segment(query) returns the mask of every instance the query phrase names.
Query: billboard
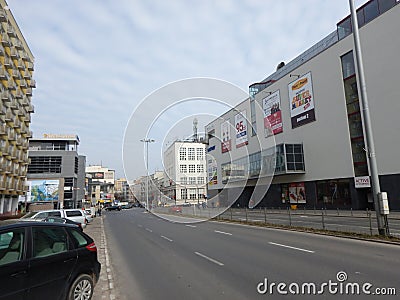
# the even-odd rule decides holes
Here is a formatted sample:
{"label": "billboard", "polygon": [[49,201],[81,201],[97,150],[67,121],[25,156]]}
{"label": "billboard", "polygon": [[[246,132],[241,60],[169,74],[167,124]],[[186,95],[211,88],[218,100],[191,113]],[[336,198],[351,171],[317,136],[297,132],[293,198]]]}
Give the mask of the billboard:
{"label": "billboard", "polygon": [[213,156],[209,155],[207,155],[207,162],[208,184],[211,185],[209,186],[218,184],[217,169],[217,162]]}
{"label": "billboard", "polygon": [[306,124],[316,120],[315,117],[314,101],[314,97],[312,87],[312,83],[311,72],[309,72],[288,85],[290,106],[290,113],[291,117],[292,129]]}
{"label": "billboard", "polygon": [[239,148],[243,146],[248,144],[247,128],[246,109],[235,116],[236,139],[236,148]]}
{"label": "billboard", "polygon": [[92,179],[104,179],[104,173],[102,172],[94,172],[96,173],[91,173],[92,177]]}
{"label": "billboard", "polygon": [[222,153],[229,152],[231,149],[231,139],[230,128],[230,124],[229,120],[224,122],[221,125],[221,134],[222,138],[221,149]]}
{"label": "billboard", "polygon": [[293,183],[289,184],[289,195],[290,203],[293,204],[302,204],[306,203],[305,187],[304,182],[301,182],[297,183]]}
{"label": "billboard", "polygon": [[30,194],[31,200],[32,202],[39,201],[58,201],[59,199],[59,180],[33,180],[31,181],[30,182]]}
{"label": "billboard", "polygon": [[262,100],[263,109],[264,115],[264,127],[265,137],[267,137],[283,132],[282,113],[280,107],[280,93],[278,89],[276,92],[272,93],[268,96]]}

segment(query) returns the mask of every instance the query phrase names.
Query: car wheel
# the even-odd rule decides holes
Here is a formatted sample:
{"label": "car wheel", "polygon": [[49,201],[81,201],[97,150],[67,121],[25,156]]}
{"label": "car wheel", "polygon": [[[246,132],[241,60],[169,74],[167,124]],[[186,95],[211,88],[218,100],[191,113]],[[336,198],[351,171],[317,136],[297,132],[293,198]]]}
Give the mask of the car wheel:
{"label": "car wheel", "polygon": [[87,274],[80,274],[75,280],[71,286],[68,295],[68,300],[90,300],[92,297],[94,285],[92,277]]}

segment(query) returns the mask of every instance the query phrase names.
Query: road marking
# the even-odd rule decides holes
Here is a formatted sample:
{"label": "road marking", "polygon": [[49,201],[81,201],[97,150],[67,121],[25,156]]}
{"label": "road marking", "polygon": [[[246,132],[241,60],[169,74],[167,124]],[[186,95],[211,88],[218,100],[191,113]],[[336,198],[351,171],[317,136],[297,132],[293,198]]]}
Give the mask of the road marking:
{"label": "road marking", "polygon": [[217,233],[218,233],[232,236],[232,233],[225,232],[216,230],[213,231]]}
{"label": "road marking", "polygon": [[185,226],[193,228],[197,228],[196,227],[195,225],[185,225]]}
{"label": "road marking", "polygon": [[149,232],[153,232],[151,229],[147,228],[145,229]]}
{"label": "road marking", "polygon": [[173,240],[166,237],[162,235],[160,236],[164,239],[165,239],[170,242],[173,242]]}
{"label": "road marking", "polygon": [[142,228],[143,226],[140,224],[138,224],[138,227]]}
{"label": "road marking", "polygon": [[270,244],[283,247],[292,249],[306,252],[311,253],[315,253],[315,251],[313,251],[305,249],[294,247],[286,245],[270,242],[268,243]]}
{"label": "road marking", "polygon": [[208,260],[220,266],[224,266],[224,264],[207,256],[198,252],[195,252],[195,254]]}

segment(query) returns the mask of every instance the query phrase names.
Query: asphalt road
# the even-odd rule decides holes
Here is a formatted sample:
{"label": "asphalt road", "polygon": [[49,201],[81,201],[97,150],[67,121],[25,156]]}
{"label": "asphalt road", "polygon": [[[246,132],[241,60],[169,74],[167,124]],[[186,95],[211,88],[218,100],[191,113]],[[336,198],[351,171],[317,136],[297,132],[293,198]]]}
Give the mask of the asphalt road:
{"label": "asphalt road", "polygon": [[[304,295],[295,298],[309,299],[313,297],[327,299],[353,299],[351,286],[359,285],[361,295],[356,298],[365,299],[362,289],[363,285],[371,293],[382,291],[392,293],[394,288],[398,296],[368,296],[368,299],[397,299],[400,292],[400,246],[273,229],[252,227],[243,225],[208,222],[192,224],[183,224],[166,221],[137,208],[129,210],[106,212],[104,223],[111,263],[115,275],[114,282],[117,299],[263,299],[292,299],[298,285],[300,293],[304,286]],[[314,284],[316,288],[315,293],[321,292],[316,296],[310,296],[308,288]],[[280,292],[276,289],[280,283]],[[348,280],[341,281],[344,276]],[[286,291],[287,295],[280,294]],[[331,294],[336,290],[336,295]],[[387,288],[379,290],[375,288]]]}

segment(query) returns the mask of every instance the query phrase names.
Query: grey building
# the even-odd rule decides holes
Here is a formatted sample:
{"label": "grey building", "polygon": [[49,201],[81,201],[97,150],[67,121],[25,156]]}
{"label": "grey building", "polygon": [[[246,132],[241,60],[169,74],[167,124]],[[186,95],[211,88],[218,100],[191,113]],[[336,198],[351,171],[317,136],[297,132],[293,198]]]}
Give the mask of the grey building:
{"label": "grey building", "polygon": [[[249,86],[249,98],[206,126],[208,137],[208,189],[210,198],[214,197],[217,205],[224,205],[234,197],[234,206],[281,206],[296,205],[320,208],[348,208],[359,209],[372,208],[370,176],[363,123],[362,106],[359,100],[359,77],[355,67],[353,38],[349,15],[337,23],[337,30],[287,64],[280,63],[276,71],[260,82]],[[358,9],[361,42],[369,103],[381,189],[388,192],[390,209],[400,210],[400,162],[397,148],[400,144],[400,124],[397,120],[400,112],[400,91],[395,83],[400,65],[398,54],[399,45],[398,30],[400,26],[400,6],[396,0],[371,0]]]}
{"label": "grey building", "polygon": [[30,194],[28,197],[28,201],[33,203],[38,202],[53,202],[55,207],[72,208],[81,207],[85,194],[85,177],[86,157],[78,154],[79,137],[75,135],[58,135],[44,134],[44,138],[32,138],[29,142],[29,155],[30,163],[28,166],[27,180],[30,187]]}

